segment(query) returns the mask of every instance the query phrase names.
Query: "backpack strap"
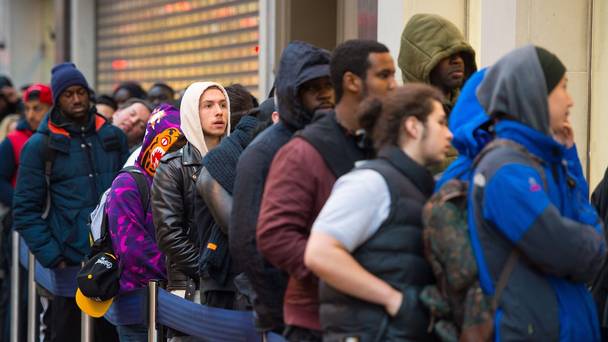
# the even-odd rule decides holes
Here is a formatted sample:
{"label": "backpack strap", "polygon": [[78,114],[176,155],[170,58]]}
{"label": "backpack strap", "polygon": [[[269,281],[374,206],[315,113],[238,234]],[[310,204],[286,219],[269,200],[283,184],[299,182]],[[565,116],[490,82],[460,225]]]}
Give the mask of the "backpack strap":
{"label": "backpack strap", "polygon": [[47,219],[50,211],[51,203],[51,192],[50,188],[51,184],[51,177],[53,165],[56,157],[56,150],[50,147],[50,136],[45,134],[44,135],[43,142],[44,168],[44,172],[46,187],[46,198],[42,215],[41,216],[42,219]]}
{"label": "backpack strap", "polygon": [[519,257],[519,251],[515,248],[513,248],[500,274],[496,287],[495,293],[492,299],[492,308],[495,312],[497,310],[500,299],[509,279],[511,274],[514,269]]}
{"label": "backpack strap", "polygon": [[511,140],[497,138],[488,144],[477,156],[474,160],[472,168],[476,168],[483,158],[491,152],[499,148],[509,148],[525,156],[529,160],[531,161],[534,167],[539,173],[543,182],[544,188],[548,190],[548,185],[546,177],[544,170],[542,166],[543,162],[542,159],[531,153],[522,145]]}
{"label": "backpack strap", "polygon": [[144,210],[144,214],[146,213],[149,207],[150,203],[150,190],[145,176],[141,170],[133,166],[128,166],[124,168],[119,172],[126,172],[130,174],[136,182],[140,196],[141,203]]}
{"label": "backpack strap", "polygon": [[[539,173],[543,182],[544,188],[548,190],[548,185],[545,173],[542,166],[543,160],[529,152],[524,146],[513,141],[505,139],[495,139],[484,148],[475,159],[473,163],[473,170],[480,163],[482,159],[493,151],[500,148],[509,148],[524,156],[532,162],[533,166]],[[505,263],[497,281],[494,295],[492,299],[492,309],[496,312],[501,297],[520,256],[520,253],[518,249],[514,247],[511,251]]]}
{"label": "backpack strap", "polygon": [[[133,166],[127,166],[119,171],[119,173],[128,173],[132,176],[136,183],[140,194],[140,199],[145,216],[150,204],[150,193],[146,179],[142,171]],[[104,207],[100,229],[99,239],[94,241],[93,244],[97,244],[96,248],[92,248],[92,255],[93,255],[101,251],[110,253],[114,256],[111,239],[109,238],[108,229],[108,217]],[[93,240],[92,236],[90,240]]]}

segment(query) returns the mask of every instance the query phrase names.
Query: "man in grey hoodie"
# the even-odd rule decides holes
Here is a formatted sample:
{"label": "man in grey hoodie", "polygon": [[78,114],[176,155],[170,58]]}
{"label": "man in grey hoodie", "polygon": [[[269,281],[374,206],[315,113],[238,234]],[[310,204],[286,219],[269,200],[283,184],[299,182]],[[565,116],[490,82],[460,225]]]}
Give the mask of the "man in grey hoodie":
{"label": "man in grey hoodie", "polygon": [[574,105],[567,89],[568,80],[565,67],[555,55],[542,48],[529,45],[512,51],[489,68],[477,91],[477,96],[482,107],[496,121],[495,128],[496,137],[520,145],[520,148],[498,148],[488,153],[474,170],[473,187],[469,197],[471,241],[479,269],[480,286],[487,295],[494,295],[505,265],[513,265],[494,317],[496,340],[559,341],[600,341],[600,335],[596,309],[586,284],[594,279],[606,256],[603,225],[589,202],[588,189],[578,157],[569,119],[569,109]]}

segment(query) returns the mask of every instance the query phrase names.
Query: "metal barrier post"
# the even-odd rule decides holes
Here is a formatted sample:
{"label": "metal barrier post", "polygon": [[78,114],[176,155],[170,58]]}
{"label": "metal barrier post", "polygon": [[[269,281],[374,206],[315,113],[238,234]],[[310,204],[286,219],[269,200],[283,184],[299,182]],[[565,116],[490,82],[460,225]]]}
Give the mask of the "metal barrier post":
{"label": "metal barrier post", "polygon": [[11,295],[10,299],[11,311],[10,334],[10,342],[19,342],[19,309],[20,287],[20,281],[19,277],[20,273],[19,251],[20,243],[19,234],[13,230],[11,237],[12,237],[11,276]]}
{"label": "metal barrier post", "polygon": [[29,252],[28,255],[28,292],[27,315],[27,342],[36,342],[36,325],[37,321],[36,310],[36,293],[35,270],[36,263],[33,253]]}
{"label": "metal barrier post", "polygon": [[92,337],[93,328],[92,325],[92,318],[85,313],[81,311],[81,341],[84,342],[90,342],[93,340]]}
{"label": "metal barrier post", "polygon": [[[83,311],[81,311],[81,342],[92,342],[93,340],[93,324],[92,318]],[[85,262],[83,262],[81,266],[83,266]]]}
{"label": "metal barrier post", "polygon": [[158,333],[156,325],[157,296],[158,292],[157,287],[158,283],[154,280],[148,281],[148,342],[156,342],[158,337]]}

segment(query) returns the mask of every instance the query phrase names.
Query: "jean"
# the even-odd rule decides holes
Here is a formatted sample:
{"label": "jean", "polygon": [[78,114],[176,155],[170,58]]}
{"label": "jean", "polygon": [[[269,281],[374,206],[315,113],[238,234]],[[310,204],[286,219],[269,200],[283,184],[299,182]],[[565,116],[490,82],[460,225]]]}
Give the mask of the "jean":
{"label": "jean", "polygon": [[133,325],[121,325],[117,326],[117,329],[120,342],[146,342],[148,335],[148,330],[146,326],[139,324]]}

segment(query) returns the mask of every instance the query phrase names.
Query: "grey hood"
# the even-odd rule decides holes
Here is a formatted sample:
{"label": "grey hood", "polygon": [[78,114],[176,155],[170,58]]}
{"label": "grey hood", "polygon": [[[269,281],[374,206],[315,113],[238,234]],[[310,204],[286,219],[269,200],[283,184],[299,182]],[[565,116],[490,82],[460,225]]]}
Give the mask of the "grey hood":
{"label": "grey hood", "polygon": [[534,45],[527,45],[516,49],[504,56],[489,68],[477,91],[477,96],[480,104],[489,115],[500,113],[507,114],[526,125],[545,134],[550,135],[547,90],[545,79]]}

